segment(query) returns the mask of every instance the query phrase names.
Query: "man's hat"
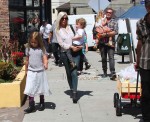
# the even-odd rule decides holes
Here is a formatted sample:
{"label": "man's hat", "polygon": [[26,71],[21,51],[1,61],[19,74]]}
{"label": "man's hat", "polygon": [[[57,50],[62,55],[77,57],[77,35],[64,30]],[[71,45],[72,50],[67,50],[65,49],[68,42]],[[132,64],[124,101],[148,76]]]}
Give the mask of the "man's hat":
{"label": "man's hat", "polygon": [[145,0],[145,6],[150,6],[150,0]]}

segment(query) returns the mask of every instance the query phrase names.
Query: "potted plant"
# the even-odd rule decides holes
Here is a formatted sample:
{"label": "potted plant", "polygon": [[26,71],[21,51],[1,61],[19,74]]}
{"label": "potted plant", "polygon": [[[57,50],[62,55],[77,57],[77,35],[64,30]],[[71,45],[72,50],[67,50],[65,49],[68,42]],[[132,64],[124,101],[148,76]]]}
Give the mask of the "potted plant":
{"label": "potted plant", "polygon": [[0,108],[3,107],[19,107],[21,106],[23,101],[24,101],[24,97],[23,90],[24,92],[26,78],[25,73],[25,66],[23,66],[23,52],[19,52],[18,49],[18,41],[16,40],[8,40],[0,36],[0,94],[1,98],[0,103]]}

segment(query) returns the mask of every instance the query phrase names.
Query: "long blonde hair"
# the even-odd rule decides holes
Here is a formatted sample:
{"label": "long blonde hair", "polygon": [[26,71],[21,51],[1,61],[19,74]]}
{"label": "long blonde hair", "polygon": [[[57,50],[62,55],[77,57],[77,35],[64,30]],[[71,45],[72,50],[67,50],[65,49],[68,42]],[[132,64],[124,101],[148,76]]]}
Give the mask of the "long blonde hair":
{"label": "long blonde hair", "polygon": [[104,14],[103,10],[100,10],[97,15],[96,18],[96,22],[100,21],[98,20],[104,18]]}
{"label": "long blonde hair", "polygon": [[[60,28],[60,21],[63,16],[67,16],[68,17],[67,13],[65,12],[59,12],[59,13],[56,20],[56,30],[57,32]],[[68,23],[67,24],[68,26]]]}
{"label": "long blonde hair", "polygon": [[41,34],[40,33],[35,31],[36,32],[33,32],[29,35],[28,44],[26,45],[29,49],[32,48],[30,41],[34,39],[37,40],[38,44],[38,48],[39,48],[45,53],[46,52],[42,38]]}

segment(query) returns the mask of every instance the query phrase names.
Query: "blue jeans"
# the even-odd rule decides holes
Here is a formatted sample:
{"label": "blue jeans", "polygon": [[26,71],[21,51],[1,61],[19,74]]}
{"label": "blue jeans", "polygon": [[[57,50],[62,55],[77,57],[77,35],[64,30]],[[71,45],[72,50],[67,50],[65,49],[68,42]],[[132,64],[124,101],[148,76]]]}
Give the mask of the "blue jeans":
{"label": "blue jeans", "polygon": [[[68,83],[71,90],[73,90],[73,92],[77,92],[78,79],[77,72],[77,68],[76,68],[72,70],[71,69],[71,68],[68,57],[67,58],[66,52],[61,52],[61,59],[64,65],[66,72]],[[76,63],[78,63],[78,56],[76,57],[74,57],[75,64]]]}

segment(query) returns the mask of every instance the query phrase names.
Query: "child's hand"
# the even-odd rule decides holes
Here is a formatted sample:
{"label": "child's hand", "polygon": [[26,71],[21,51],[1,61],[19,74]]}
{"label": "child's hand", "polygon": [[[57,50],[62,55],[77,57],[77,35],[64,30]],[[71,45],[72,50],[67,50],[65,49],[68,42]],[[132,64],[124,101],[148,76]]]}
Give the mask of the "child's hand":
{"label": "child's hand", "polygon": [[44,64],[45,71],[46,70],[48,69],[48,64]]}

